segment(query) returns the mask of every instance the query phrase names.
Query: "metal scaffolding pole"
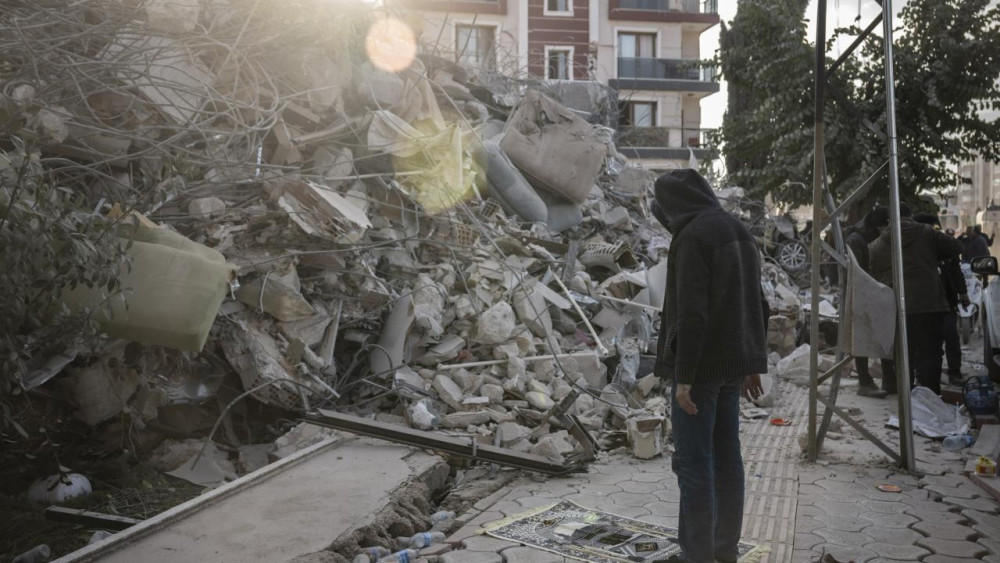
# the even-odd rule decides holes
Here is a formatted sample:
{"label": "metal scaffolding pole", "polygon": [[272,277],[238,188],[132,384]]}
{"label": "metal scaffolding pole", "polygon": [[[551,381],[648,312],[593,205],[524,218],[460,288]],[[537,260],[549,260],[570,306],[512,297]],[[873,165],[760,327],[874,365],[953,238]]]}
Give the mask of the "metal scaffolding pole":
{"label": "metal scaffolding pole", "polygon": [[824,159],[823,126],[826,80],[825,46],[826,42],[826,0],[819,0],[817,8],[816,55],[814,105],[814,165],[813,188],[813,230],[811,234],[811,254],[812,258],[811,279],[810,342],[810,379],[808,425],[808,439],[807,457],[810,462],[816,461],[818,454],[817,423],[817,412],[819,365],[819,318],[820,294],[821,236],[817,229],[822,223],[822,211],[824,204],[823,190],[825,170]]}
{"label": "metal scaffolding pole", "polygon": [[[813,210],[810,332],[810,379],[807,458],[811,461],[816,460],[832,414],[836,414],[854,427],[910,472],[915,470],[909,388],[910,382],[907,343],[899,203],[898,164],[893,63],[892,20],[892,0],[881,0],[883,12],[865,30],[842,56],[828,69],[826,65],[826,22],[827,0],[817,0],[815,88]],[[851,356],[841,357],[844,342],[839,338],[837,365],[823,376],[819,374],[819,320],[821,252],[825,249],[840,262],[840,273],[846,280],[846,269],[842,258],[846,253],[836,217],[862,197],[878,174],[887,166],[889,177],[893,279],[897,302],[896,374],[899,404],[900,450],[899,455],[835,405],[841,370]],[[828,78],[877,26],[880,20],[883,24],[885,51],[885,76],[887,129],[885,137],[889,150],[889,159],[844,202],[838,207],[827,184],[825,163],[823,120]],[[830,224],[835,228],[837,249],[832,249],[822,243],[819,233]],[[818,401],[825,405],[824,422],[817,428]],[[818,386],[831,379],[829,396],[820,396]],[[840,317],[842,326],[848,312],[841,306]]]}
{"label": "metal scaffolding pole", "polygon": [[894,288],[897,300],[897,338],[896,342],[898,406],[898,416],[900,423],[900,453],[905,469],[911,471],[915,469],[913,446],[910,394],[910,368],[908,354],[908,337],[906,328],[904,279],[903,274],[899,196],[897,140],[895,104],[892,0],[883,0],[883,25],[885,56],[885,75],[887,126],[889,153],[890,206]]}

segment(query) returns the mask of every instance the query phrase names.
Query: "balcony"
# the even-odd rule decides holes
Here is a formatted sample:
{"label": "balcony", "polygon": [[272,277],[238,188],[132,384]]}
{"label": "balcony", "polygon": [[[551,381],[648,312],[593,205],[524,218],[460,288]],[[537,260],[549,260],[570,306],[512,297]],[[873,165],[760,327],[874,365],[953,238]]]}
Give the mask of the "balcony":
{"label": "balcony", "polygon": [[717,0],[618,0],[617,7],[622,10],[648,11],[661,12],[677,12],[690,13],[717,14]]}
{"label": "balcony", "polygon": [[709,93],[718,92],[720,87],[717,81],[717,72],[714,66],[700,66],[699,60],[640,58],[617,58],[618,78],[608,81],[611,87],[617,89],[702,92]]}
{"label": "balcony", "polygon": [[702,32],[720,21],[717,10],[717,0],[610,0],[609,20],[652,21],[693,24],[691,28]]}
{"label": "balcony", "polygon": [[631,127],[620,130],[617,141],[618,150],[628,158],[684,160],[689,159],[692,150],[696,158],[700,159],[709,158],[712,152],[707,146],[707,135],[715,129],[686,128],[674,127]]}
{"label": "balcony", "polygon": [[398,8],[412,10],[482,14],[498,14],[503,15],[507,14],[507,0],[388,0],[387,5]]}

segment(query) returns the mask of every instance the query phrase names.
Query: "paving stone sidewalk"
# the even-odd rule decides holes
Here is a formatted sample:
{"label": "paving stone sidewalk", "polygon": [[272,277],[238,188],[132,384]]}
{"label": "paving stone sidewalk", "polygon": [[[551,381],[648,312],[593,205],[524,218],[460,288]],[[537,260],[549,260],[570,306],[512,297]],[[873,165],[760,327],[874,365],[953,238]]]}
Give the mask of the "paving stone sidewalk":
{"label": "paving stone sidewalk", "polygon": [[[741,426],[747,482],[743,540],[771,547],[771,553],[762,561],[788,563],[813,562],[828,554],[843,562],[923,561],[929,563],[980,561],[1000,563],[1000,515],[997,504],[963,475],[927,476],[919,480],[888,468],[878,469],[846,465],[817,465],[800,463],[796,436],[801,430],[796,426],[778,427],[762,422],[744,421]],[[667,456],[643,462],[619,456],[591,466],[588,474],[537,482],[525,477],[476,504],[473,510],[462,516],[465,525],[447,540],[453,549],[442,556],[447,563],[551,563],[571,560],[551,553],[477,534],[485,524],[563,499],[571,500],[583,506],[670,527],[677,527],[679,490]],[[805,391],[789,386],[783,391],[781,412],[797,421],[804,421]],[[885,483],[900,485],[902,493],[883,493],[876,486]]]}

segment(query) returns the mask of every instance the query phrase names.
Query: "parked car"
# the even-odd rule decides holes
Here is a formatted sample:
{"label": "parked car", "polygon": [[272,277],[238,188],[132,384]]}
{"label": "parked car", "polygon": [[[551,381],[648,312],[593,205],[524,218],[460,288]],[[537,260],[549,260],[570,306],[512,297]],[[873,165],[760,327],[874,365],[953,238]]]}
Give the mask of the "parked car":
{"label": "parked car", "polygon": [[995,382],[1000,382],[1000,280],[990,284],[990,278],[1000,275],[997,258],[992,256],[977,257],[971,261],[972,272],[983,277],[984,286],[981,309],[984,346],[984,363],[991,380]]}
{"label": "parked car", "polygon": [[786,214],[782,215],[775,214],[763,203],[743,198],[732,198],[727,201],[726,207],[744,221],[762,251],[791,275],[795,276],[808,270],[811,264],[808,238],[800,233],[794,220]]}

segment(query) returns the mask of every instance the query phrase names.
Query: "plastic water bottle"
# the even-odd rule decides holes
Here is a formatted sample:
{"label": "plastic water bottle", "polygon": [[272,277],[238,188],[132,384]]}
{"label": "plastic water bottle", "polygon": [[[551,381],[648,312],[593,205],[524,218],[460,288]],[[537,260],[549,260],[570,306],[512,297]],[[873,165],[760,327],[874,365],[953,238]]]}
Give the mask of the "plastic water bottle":
{"label": "plastic water bottle", "polygon": [[367,555],[361,552],[352,559],[351,563],[372,563],[372,559]]}
{"label": "plastic water bottle", "polygon": [[968,434],[962,435],[952,435],[945,438],[943,442],[943,447],[945,450],[954,452],[970,446],[975,442],[975,438]]}
{"label": "plastic water bottle", "polygon": [[445,538],[445,534],[441,532],[427,532],[421,533],[415,535],[410,538],[409,547],[413,549],[420,549],[438,543],[443,542]]}
{"label": "plastic water bottle", "polygon": [[392,554],[386,557],[381,558],[377,560],[377,563],[413,563],[419,556],[419,552],[414,549],[407,549]]}
{"label": "plastic water bottle", "polygon": [[439,524],[455,518],[456,516],[455,512],[449,511],[439,511],[431,515],[431,521],[433,525]]}
{"label": "plastic water bottle", "polygon": [[381,546],[375,546],[371,547],[367,547],[362,549],[359,555],[364,555],[372,560],[376,561],[384,557],[388,556],[393,552],[389,549]]}

